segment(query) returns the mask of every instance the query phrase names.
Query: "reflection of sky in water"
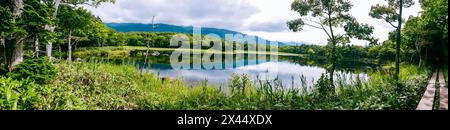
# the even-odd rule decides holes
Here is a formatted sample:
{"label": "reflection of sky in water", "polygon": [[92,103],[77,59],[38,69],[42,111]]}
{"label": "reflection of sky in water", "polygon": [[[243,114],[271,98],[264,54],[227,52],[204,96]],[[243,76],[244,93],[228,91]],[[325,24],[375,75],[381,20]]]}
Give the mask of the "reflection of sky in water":
{"label": "reflection of sky in water", "polygon": [[[305,78],[309,87],[313,82],[317,81],[326,70],[320,67],[302,66],[298,64],[286,61],[273,62],[271,61],[266,62],[250,63],[244,65],[238,66],[234,68],[227,69],[213,70],[175,70],[170,67],[170,65],[152,64],[151,67],[152,72],[161,74],[159,75],[163,77],[181,78],[185,81],[190,84],[198,84],[202,83],[206,79],[210,83],[217,85],[226,85],[231,78],[232,74],[246,74],[250,75],[252,79],[256,80],[258,75],[260,79],[273,79],[276,77],[281,80],[284,86],[288,87],[292,87],[292,83],[294,83],[294,87],[301,87],[301,82],[300,78],[302,74]],[[351,77],[355,78],[355,75],[348,73],[343,73],[337,72],[347,78],[345,79],[351,79]],[[363,79],[367,79],[367,75],[363,74],[359,74]],[[292,81],[294,78],[294,82]]]}

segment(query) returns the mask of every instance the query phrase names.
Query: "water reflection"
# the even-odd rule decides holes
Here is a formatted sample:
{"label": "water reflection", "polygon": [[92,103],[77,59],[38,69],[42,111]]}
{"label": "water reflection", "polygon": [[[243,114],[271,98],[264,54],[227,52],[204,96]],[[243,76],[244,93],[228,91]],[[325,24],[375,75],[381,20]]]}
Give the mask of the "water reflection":
{"label": "water reflection", "polygon": [[[179,78],[190,84],[198,84],[203,83],[206,79],[208,83],[220,86],[226,86],[228,82],[231,78],[233,74],[246,74],[250,76],[253,80],[261,79],[262,80],[273,80],[276,78],[282,81],[283,86],[291,88],[292,86],[297,88],[302,86],[301,78],[302,76],[305,78],[307,87],[311,87],[313,83],[319,79],[326,71],[324,68],[299,64],[288,61],[280,61],[276,62],[270,61],[259,61],[254,64],[246,64],[234,68],[214,70],[209,70],[201,69],[197,70],[193,69],[176,70],[172,69],[170,65],[166,64],[151,64],[150,67],[144,67],[144,69],[149,70],[163,77]],[[350,72],[341,72],[336,73],[346,77],[345,79],[349,79],[345,82],[350,82],[350,79],[353,77],[359,76],[364,79],[367,79],[367,75],[363,73],[361,74],[353,74]],[[247,62],[245,61],[239,61],[242,62]]]}
{"label": "water reflection", "polygon": [[[320,59],[309,60],[301,57],[292,57],[280,56],[277,61],[250,59],[246,57],[244,59],[240,59],[235,62],[225,62],[221,65],[225,68],[209,70],[201,69],[187,69],[179,70],[173,69],[169,62],[170,62],[170,56],[164,55],[166,52],[162,52],[163,55],[154,57],[149,57],[149,64],[144,64],[144,60],[143,57],[135,56],[124,58],[102,58],[102,61],[106,59],[111,62],[114,62],[118,64],[133,64],[138,68],[142,69],[145,71],[150,71],[162,77],[167,77],[183,79],[187,83],[192,85],[204,83],[205,79],[209,84],[213,84],[219,86],[227,86],[228,82],[231,78],[233,74],[247,74],[254,80],[260,79],[263,80],[272,80],[276,78],[282,81],[283,86],[291,88],[292,87],[298,88],[303,86],[302,78],[304,79],[306,86],[310,88],[326,71],[322,66],[326,66],[326,60]],[[343,62],[338,65],[338,70],[335,74],[342,78],[345,82],[349,83],[358,77],[362,79],[369,79],[365,71],[369,68],[374,67],[362,62],[353,62]],[[226,68],[226,66],[234,66],[230,68]],[[190,64],[192,68],[194,64]]]}

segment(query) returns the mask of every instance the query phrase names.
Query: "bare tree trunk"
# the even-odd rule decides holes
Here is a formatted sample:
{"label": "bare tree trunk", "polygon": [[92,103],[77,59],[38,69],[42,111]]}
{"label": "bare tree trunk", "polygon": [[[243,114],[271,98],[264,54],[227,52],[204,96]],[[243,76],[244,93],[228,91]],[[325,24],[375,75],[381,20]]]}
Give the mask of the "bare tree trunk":
{"label": "bare tree trunk", "polygon": [[35,58],[39,58],[40,49],[39,48],[39,37],[40,36],[36,35],[34,40],[36,41],[34,41],[35,45],[34,43],[35,48],[35,52],[34,56]]}
{"label": "bare tree trunk", "polygon": [[67,58],[68,63],[71,63],[72,61],[72,48],[71,41],[72,37],[71,39],[72,35],[72,30],[69,31],[68,42],[68,60]]}

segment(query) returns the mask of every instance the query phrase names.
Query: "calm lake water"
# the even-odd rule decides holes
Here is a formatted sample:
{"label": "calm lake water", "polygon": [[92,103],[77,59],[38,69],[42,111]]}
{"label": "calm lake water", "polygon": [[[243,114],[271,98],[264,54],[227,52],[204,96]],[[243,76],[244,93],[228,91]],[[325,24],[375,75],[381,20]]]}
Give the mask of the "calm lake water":
{"label": "calm lake water", "polygon": [[[315,83],[326,71],[323,66],[326,66],[326,62],[323,58],[322,59],[309,60],[304,58],[293,56],[279,56],[278,60],[274,61],[267,60],[249,59],[247,56],[241,59],[237,59],[233,62],[224,62],[221,66],[231,66],[229,64],[234,67],[226,69],[214,69],[210,70],[202,69],[183,69],[181,70],[173,69],[170,63],[170,56],[171,52],[161,52],[161,55],[149,57],[149,64],[144,64],[144,59],[142,55],[138,56],[134,55],[126,58],[101,58],[102,60],[106,60],[120,64],[134,64],[136,67],[145,71],[150,71],[162,77],[178,78],[184,80],[185,83],[192,85],[201,84],[207,81],[208,84],[213,84],[217,86],[227,86],[232,77],[233,74],[240,74],[238,75],[246,74],[255,81],[260,80],[264,81],[267,80],[273,80],[277,79],[287,88],[299,88],[305,86],[311,88]],[[343,79],[346,83],[350,83],[358,77],[363,80],[367,80],[368,76],[364,71],[369,70],[374,66],[371,66],[362,62],[351,61],[349,62],[342,62],[338,65],[338,69],[336,73],[337,77]],[[139,54],[143,52],[136,52],[135,54]]]}
{"label": "calm lake water", "polygon": [[[321,67],[307,64],[316,64],[312,61],[300,61],[303,59],[294,59],[287,57],[281,57],[278,61],[260,60],[253,60],[243,59],[232,63],[234,67],[226,69],[215,69],[211,70],[201,69],[183,69],[179,70],[173,69],[171,65],[167,62],[169,61],[168,56],[151,57],[150,60],[149,65],[144,65],[142,61],[128,62],[136,64],[136,66],[145,70],[150,71],[162,77],[167,77],[183,79],[187,83],[192,85],[204,83],[206,80],[208,84],[213,84],[219,86],[227,86],[228,82],[230,81],[233,74],[240,74],[238,75],[247,74],[254,80],[270,80],[279,79],[285,88],[297,88],[302,87],[302,84],[306,84],[309,88],[321,77],[321,75],[326,73],[325,69]],[[348,83],[359,77],[364,80],[369,78],[366,73],[360,72],[357,74],[351,71],[344,71],[340,70],[336,73]],[[306,82],[307,83],[302,83],[302,77]]]}

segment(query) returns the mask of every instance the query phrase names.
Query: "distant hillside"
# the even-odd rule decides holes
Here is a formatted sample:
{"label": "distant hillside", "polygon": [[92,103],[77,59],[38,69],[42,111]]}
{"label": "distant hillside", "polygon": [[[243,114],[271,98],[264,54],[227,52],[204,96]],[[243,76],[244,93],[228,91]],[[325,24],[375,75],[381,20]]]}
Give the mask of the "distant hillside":
{"label": "distant hillside", "polygon": [[[152,31],[152,27],[150,24],[130,23],[106,23],[107,26],[119,32],[148,32]],[[193,30],[193,26],[180,26],[165,24],[155,24],[155,32],[170,32],[183,33],[192,34]],[[202,34],[209,34],[214,33],[212,34],[217,34],[222,37],[224,37],[226,33],[227,34],[244,34],[239,32],[228,30],[222,29],[210,28],[202,27]]]}
{"label": "distant hillside", "polygon": [[[132,23],[106,23],[107,26],[119,32],[148,32],[152,31],[152,27],[150,24]],[[165,24],[155,24],[155,32],[172,32],[179,33],[192,34],[193,30],[193,26],[181,26]],[[212,28],[206,27],[202,27],[202,34],[216,34],[220,36],[222,38],[224,38],[226,34],[238,34],[247,35],[240,32],[223,29]],[[286,46],[301,45],[301,43],[297,43],[291,42],[287,43],[279,42],[280,47],[281,46]]]}

